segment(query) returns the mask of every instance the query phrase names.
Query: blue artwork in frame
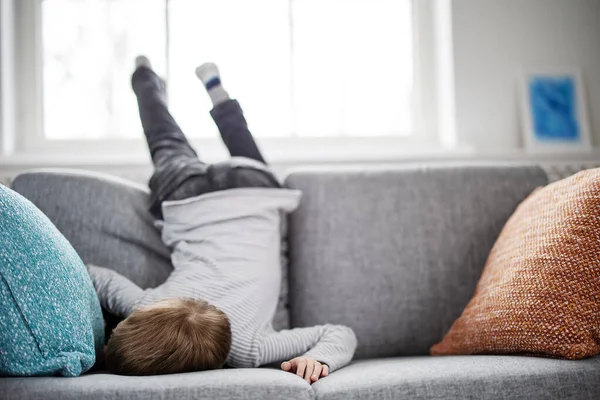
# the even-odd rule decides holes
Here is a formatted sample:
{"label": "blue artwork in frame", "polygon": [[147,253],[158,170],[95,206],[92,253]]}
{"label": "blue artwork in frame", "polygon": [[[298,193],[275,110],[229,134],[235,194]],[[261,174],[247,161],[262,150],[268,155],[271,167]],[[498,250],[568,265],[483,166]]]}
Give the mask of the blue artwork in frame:
{"label": "blue artwork in frame", "polygon": [[542,71],[524,74],[522,103],[523,108],[525,143],[528,150],[548,150],[561,152],[568,150],[586,151],[591,150],[590,131],[587,117],[583,84],[581,73],[575,68],[547,68]]}
{"label": "blue artwork in frame", "polygon": [[569,76],[561,77],[534,77],[530,79],[529,84],[530,104],[533,120],[534,133],[537,140],[544,141],[564,141],[575,142],[581,140],[581,133],[578,120],[576,89],[576,84],[574,78]]}

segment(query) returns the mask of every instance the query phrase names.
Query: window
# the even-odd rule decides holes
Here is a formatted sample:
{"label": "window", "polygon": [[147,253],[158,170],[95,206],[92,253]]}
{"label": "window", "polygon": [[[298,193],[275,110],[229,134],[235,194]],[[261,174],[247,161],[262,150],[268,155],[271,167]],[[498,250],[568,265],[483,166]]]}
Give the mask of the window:
{"label": "window", "polygon": [[[25,56],[20,59],[24,90],[20,104],[32,110],[21,113],[36,121],[25,121],[27,136],[38,142],[99,142],[141,139],[141,131],[135,99],[130,88],[130,78],[136,54],[148,55],[158,73],[167,79],[170,109],[188,136],[199,139],[216,138],[216,129],[209,115],[209,99],[194,74],[194,68],[204,61],[215,61],[221,69],[224,83],[230,94],[241,102],[253,133],[260,138],[346,138],[414,138],[426,135],[419,123],[423,118],[419,100],[427,90],[426,79],[415,70],[424,46],[423,19],[418,17],[419,1],[411,0],[28,0],[18,2],[22,28],[18,40]],[[28,76],[41,82],[35,85],[25,83]]]}

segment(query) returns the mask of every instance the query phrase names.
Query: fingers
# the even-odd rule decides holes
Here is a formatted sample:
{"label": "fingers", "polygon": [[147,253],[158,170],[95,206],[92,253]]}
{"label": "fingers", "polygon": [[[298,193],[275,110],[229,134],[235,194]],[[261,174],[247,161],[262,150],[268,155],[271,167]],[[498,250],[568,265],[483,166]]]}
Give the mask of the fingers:
{"label": "fingers", "polygon": [[303,379],[304,375],[306,368],[307,365],[305,360],[300,360],[297,365],[296,370],[296,375]]}
{"label": "fingers", "polygon": [[316,361],[312,360],[313,359],[308,359],[307,361],[307,365],[304,376],[305,381],[310,384],[311,383],[311,379]]}
{"label": "fingers", "polygon": [[305,381],[310,384],[316,382],[321,378],[329,376],[329,369],[328,365],[319,362],[309,357],[300,357],[281,363],[281,369],[284,371],[294,373]]}
{"label": "fingers", "polygon": [[317,382],[320,377],[322,372],[323,366],[319,362],[315,362],[315,364],[313,372],[311,376],[312,383],[313,382]]}

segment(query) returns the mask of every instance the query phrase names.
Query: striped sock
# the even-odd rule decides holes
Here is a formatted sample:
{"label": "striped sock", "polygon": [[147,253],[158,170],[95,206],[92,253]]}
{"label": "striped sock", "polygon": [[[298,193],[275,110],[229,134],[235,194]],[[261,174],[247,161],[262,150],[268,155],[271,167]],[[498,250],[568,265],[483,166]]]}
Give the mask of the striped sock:
{"label": "striped sock", "polygon": [[218,68],[215,63],[206,63],[196,68],[196,74],[205,87],[214,107],[230,99],[229,95],[222,85]]}

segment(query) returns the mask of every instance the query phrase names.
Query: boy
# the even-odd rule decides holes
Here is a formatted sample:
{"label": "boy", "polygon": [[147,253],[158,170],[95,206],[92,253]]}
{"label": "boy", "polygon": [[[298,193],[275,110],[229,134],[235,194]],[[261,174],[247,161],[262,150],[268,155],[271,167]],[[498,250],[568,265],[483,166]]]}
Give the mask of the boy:
{"label": "boy", "polygon": [[226,364],[232,367],[253,367],[280,362],[282,369],[296,374],[311,383],[346,365],[351,361],[356,345],[355,335],[349,327],[328,325],[275,332],[271,324],[278,298],[281,273],[279,261],[282,213],[293,211],[298,205],[300,193],[283,189],[268,168],[248,128],[239,104],[230,98],[221,83],[218,68],[213,64],[203,64],[195,72],[206,88],[214,106],[211,114],[232,157],[228,162],[210,165],[201,162],[170,114],[166,104],[165,82],[152,71],[148,58],[138,57],[131,84],[138,100],[140,116],[155,169],[149,184],[151,191],[151,211],[162,223],[162,239],[172,250],[173,271],[165,283],[156,288],[143,290],[112,270],[91,266],[89,270],[103,307],[115,314],[127,317],[115,329],[105,349],[107,368],[113,372],[131,375],[166,374],[219,368]]}

